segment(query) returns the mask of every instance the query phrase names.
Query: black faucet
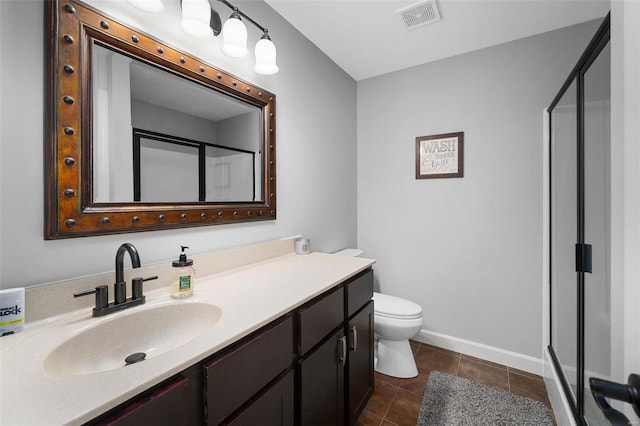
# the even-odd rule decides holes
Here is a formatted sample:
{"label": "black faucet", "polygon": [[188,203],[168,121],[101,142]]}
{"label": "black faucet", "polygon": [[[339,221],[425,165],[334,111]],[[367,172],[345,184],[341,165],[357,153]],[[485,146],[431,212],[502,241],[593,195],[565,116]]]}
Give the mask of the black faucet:
{"label": "black faucet", "polygon": [[74,294],[74,297],[79,297],[91,294],[95,294],[96,305],[93,309],[93,316],[96,317],[102,316],[145,303],[146,299],[143,294],[142,287],[144,281],[153,280],[159,278],[156,276],[145,278],[132,278],[132,297],[127,300],[126,291],[126,282],[124,279],[124,255],[126,251],[131,259],[132,268],[137,268],[141,267],[139,255],[135,247],[130,243],[124,243],[118,248],[115,259],[115,276],[114,291],[115,295],[113,304],[108,302],[108,287],[105,285],[97,286],[95,289]]}
{"label": "black faucet", "polygon": [[125,252],[128,252],[131,259],[131,264],[133,269],[140,267],[140,259],[136,248],[130,243],[124,243],[118,248],[115,259],[115,282],[114,286],[115,296],[114,304],[120,304],[126,302],[126,282],[124,279],[123,265]]}

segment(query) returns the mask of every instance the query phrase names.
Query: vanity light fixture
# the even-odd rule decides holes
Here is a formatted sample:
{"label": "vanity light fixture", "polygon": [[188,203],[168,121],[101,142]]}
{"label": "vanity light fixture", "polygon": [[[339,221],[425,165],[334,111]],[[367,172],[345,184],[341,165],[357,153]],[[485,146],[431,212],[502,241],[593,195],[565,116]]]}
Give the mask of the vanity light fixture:
{"label": "vanity light fixture", "polygon": [[207,0],[181,0],[182,17],[181,24],[182,29],[187,33],[195,37],[205,37],[210,35],[214,32],[211,27],[210,22],[212,11]]}
{"label": "vanity light fixture", "polygon": [[246,56],[248,54],[248,50],[246,46],[247,42],[247,30],[242,20],[237,8],[236,7],[228,20],[224,24],[222,30],[223,42],[222,51],[229,56],[239,58]]}
{"label": "vanity light fixture", "polygon": [[[258,74],[269,75],[277,73],[279,69],[276,63],[276,48],[266,29],[226,0],[217,0],[232,10],[232,13],[222,26],[219,14],[212,5],[213,0],[181,0],[182,17],[181,24],[184,31],[195,37],[206,37],[213,33],[214,37],[222,33],[223,42],[222,51],[229,56],[239,58],[248,56],[247,41],[247,29],[241,18],[244,18],[262,31],[263,35],[255,46],[255,52],[256,62],[253,70]],[[150,0],[126,0],[130,2],[145,1]]]}
{"label": "vanity light fixture", "polygon": [[260,40],[256,43],[255,52],[256,62],[254,66],[254,72],[265,75],[271,75],[277,73],[279,69],[276,63],[276,48],[266,30]]}

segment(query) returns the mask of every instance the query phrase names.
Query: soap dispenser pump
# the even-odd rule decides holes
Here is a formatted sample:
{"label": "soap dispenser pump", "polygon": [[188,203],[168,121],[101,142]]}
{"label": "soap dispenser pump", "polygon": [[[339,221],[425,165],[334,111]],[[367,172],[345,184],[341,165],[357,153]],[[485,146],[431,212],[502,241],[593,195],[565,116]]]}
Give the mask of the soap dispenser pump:
{"label": "soap dispenser pump", "polygon": [[193,260],[186,257],[185,250],[190,247],[185,246],[181,246],[181,253],[179,256],[178,260],[172,262],[172,266],[175,270],[173,278],[172,277],[170,288],[171,296],[178,299],[191,297],[193,294],[194,279],[195,273],[193,266]]}

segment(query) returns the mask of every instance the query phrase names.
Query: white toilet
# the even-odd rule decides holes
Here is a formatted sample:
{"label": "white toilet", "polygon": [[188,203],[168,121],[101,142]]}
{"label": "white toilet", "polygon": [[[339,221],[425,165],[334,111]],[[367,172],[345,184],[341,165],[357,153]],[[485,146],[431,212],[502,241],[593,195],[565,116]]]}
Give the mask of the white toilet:
{"label": "white toilet", "polygon": [[[376,357],[375,370],[390,377],[407,378],[416,377],[418,373],[412,351],[408,340],[420,332],[423,323],[422,308],[417,304],[402,298],[374,292],[374,332],[376,340]],[[362,250],[356,249],[347,249],[334,253],[338,255],[355,257],[362,254]]]}

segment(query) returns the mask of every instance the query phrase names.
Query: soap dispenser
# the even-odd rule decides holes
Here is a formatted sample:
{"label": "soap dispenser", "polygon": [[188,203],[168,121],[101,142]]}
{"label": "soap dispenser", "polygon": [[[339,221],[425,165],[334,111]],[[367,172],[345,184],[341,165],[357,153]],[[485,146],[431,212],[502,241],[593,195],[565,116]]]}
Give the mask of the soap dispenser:
{"label": "soap dispenser", "polygon": [[186,257],[185,250],[190,247],[185,246],[181,246],[181,253],[179,256],[178,260],[172,262],[172,265],[175,271],[170,285],[170,290],[172,298],[187,298],[192,296],[193,294],[194,279],[195,273],[193,266],[193,260]]}

